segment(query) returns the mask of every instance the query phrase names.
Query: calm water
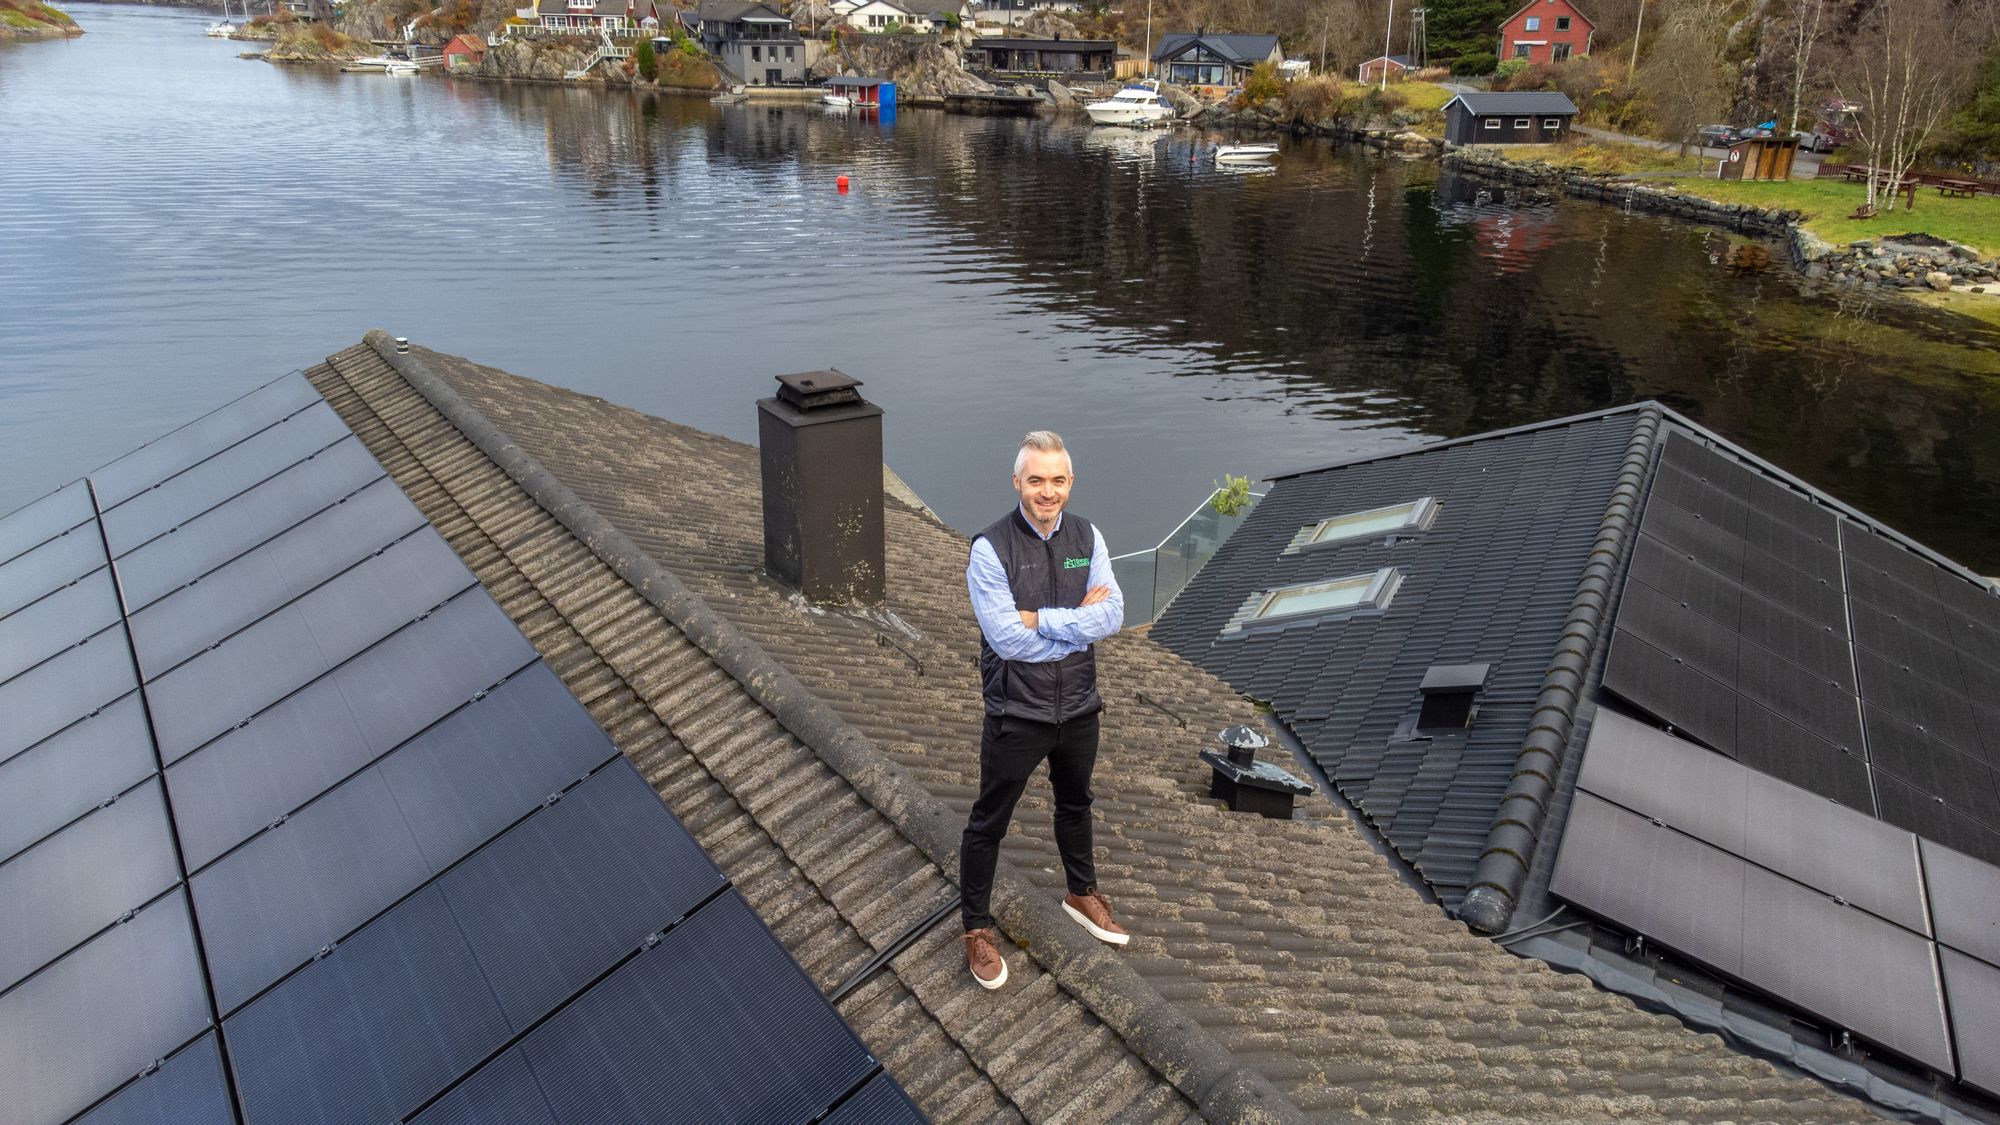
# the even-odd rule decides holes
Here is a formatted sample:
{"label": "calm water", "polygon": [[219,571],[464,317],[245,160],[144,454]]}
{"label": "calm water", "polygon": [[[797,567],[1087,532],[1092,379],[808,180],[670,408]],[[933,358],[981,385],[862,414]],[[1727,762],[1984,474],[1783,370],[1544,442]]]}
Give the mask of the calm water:
{"label": "calm water", "polygon": [[385,327],[423,343],[748,441],[773,374],[832,365],[860,378],[888,414],[887,457],[948,521],[974,528],[1003,507],[1012,439],[1029,428],[1060,427],[1079,451],[1079,503],[1125,551],[1162,536],[1223,472],[1256,474],[1652,397],[1662,399],[1988,574],[2000,567],[2000,335],[1957,318],[1813,295],[1768,246],[1592,205],[1483,197],[1424,162],[1386,160],[1319,142],[1289,144],[1275,174],[1222,175],[1194,155],[1201,138],[907,111],[891,127],[827,117],[816,108],[711,107],[705,100],[325,73],[236,60],[241,45],[204,39],[205,14],[78,4],[84,39],[0,48],[0,510],[9,509],[231,396]]}

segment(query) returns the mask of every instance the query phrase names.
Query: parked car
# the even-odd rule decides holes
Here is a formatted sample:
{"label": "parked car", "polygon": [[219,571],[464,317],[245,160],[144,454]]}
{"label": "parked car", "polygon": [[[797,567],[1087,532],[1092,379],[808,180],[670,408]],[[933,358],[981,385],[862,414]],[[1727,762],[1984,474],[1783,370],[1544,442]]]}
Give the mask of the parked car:
{"label": "parked car", "polygon": [[1793,131],[1791,135],[1797,140],[1802,151],[1817,153],[1830,153],[1838,147],[1839,142],[1832,136],[1822,132],[1812,131]]}
{"label": "parked car", "polygon": [[1697,130],[1697,141],[1704,147],[1726,147],[1736,140],[1736,129],[1726,125],[1706,125]]}
{"label": "parked car", "polygon": [[1768,139],[1775,135],[1775,129],[1758,126],[1747,126],[1734,130],[1734,140],[1739,141],[1755,139]]}

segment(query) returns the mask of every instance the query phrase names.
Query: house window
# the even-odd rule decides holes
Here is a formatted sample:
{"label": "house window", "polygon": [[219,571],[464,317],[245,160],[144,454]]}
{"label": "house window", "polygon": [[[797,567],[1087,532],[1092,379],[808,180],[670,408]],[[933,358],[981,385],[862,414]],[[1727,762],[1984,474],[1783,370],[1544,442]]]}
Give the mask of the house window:
{"label": "house window", "polygon": [[1409,502],[1350,513],[1325,519],[1302,528],[1284,553],[1291,553],[1306,547],[1364,539],[1373,539],[1406,531],[1420,531],[1428,528],[1434,520],[1439,507],[1434,498],[1425,497]]}
{"label": "house window", "polygon": [[751,58],[753,62],[762,60],[760,45],[752,45],[751,50]]}
{"label": "house window", "polygon": [[1525,21],[1525,30],[1531,33],[1540,31],[1540,17],[1528,17]]}
{"label": "house window", "polygon": [[1516,43],[1514,51],[1514,58],[1526,59],[1530,58],[1531,48],[1530,44],[1520,43]]}
{"label": "house window", "polygon": [[1484,120],[1484,128],[1488,130],[1497,130],[1501,128],[1501,121],[1497,118],[1488,118]]}
{"label": "house window", "polygon": [[1222,632],[1228,634],[1264,623],[1287,623],[1311,620],[1315,621],[1356,612],[1385,609],[1390,603],[1402,579],[1402,572],[1394,568],[1382,569],[1335,579],[1285,586],[1253,594]]}
{"label": "house window", "polygon": [[1532,123],[1530,118],[1523,117],[1514,119],[1513,126],[1516,129],[1527,129],[1531,127]]}
{"label": "house window", "polygon": [[788,45],[785,49],[785,57],[787,61],[794,61],[795,57],[795,47]]}
{"label": "house window", "polygon": [[1552,61],[1561,62],[1568,60],[1572,53],[1572,45],[1568,43],[1557,43],[1552,48]]}
{"label": "house window", "polygon": [[1561,31],[1568,31],[1571,27],[1571,17],[1556,17],[1556,30]]}
{"label": "house window", "polygon": [[1555,130],[1560,129],[1562,125],[1561,118],[1544,118],[1543,125],[1544,129]]}

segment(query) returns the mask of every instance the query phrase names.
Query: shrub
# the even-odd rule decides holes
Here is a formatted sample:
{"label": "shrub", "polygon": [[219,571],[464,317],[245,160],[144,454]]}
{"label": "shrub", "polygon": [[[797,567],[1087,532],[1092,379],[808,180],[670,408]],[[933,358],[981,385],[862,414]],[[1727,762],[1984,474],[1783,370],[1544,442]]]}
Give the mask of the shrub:
{"label": "shrub", "polygon": [[1284,98],[1286,91],[1286,83],[1273,63],[1267,60],[1257,64],[1244,82],[1239,93],[1239,104],[1248,107],[1261,106],[1268,102]]}
{"label": "shrub", "polygon": [[1518,58],[1511,58],[1498,62],[1494,71],[1494,75],[1498,83],[1506,83],[1510,85],[1516,77],[1528,71],[1531,65],[1530,60]]}
{"label": "shrub", "polygon": [[1340,81],[1330,76],[1320,76],[1294,81],[1288,85],[1284,94],[1284,107],[1293,122],[1314,123],[1333,117],[1340,104],[1342,95]]}
{"label": "shrub", "polygon": [[634,59],[638,75],[649,82],[656,80],[658,73],[658,59],[654,48],[650,39],[642,39],[635,51]]}
{"label": "shrub", "polygon": [[1498,63],[1497,55],[1490,53],[1464,55],[1452,63],[1451,73],[1456,76],[1485,76],[1493,73]]}
{"label": "shrub", "polygon": [[1217,513],[1226,517],[1240,514],[1250,506],[1251,479],[1246,476],[1236,476],[1225,473],[1223,480],[1215,483],[1215,490],[1211,498],[1211,506]]}

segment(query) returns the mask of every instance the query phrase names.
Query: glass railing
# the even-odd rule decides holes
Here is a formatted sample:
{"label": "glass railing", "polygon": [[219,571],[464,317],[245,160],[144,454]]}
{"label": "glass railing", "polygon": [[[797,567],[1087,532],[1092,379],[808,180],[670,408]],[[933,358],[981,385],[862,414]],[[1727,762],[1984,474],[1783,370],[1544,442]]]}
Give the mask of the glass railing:
{"label": "glass railing", "polygon": [[1111,563],[1125,601],[1125,628],[1153,622],[1177,594],[1189,583],[1264,495],[1252,492],[1242,510],[1232,515],[1221,515],[1213,505],[1218,489],[1154,548],[1113,557]]}

